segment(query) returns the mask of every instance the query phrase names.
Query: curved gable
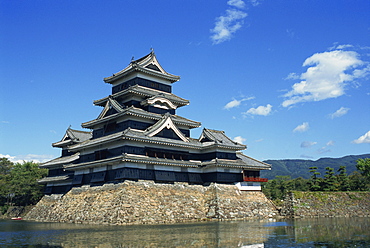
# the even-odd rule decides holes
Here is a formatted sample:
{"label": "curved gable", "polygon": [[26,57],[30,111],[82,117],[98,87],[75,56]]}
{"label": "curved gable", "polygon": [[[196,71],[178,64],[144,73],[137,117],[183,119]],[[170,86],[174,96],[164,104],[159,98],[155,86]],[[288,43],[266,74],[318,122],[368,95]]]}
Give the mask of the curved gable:
{"label": "curved gable", "polygon": [[173,109],[173,110],[177,108],[178,107],[169,100],[163,97],[158,96],[154,96],[154,97],[149,98],[141,102],[141,104],[145,106],[150,105],[151,105],[158,108],[167,109]]}
{"label": "curved gable", "polygon": [[169,114],[166,114],[163,119],[162,119],[155,124],[149,128],[147,129],[146,134],[148,137],[152,137],[156,135],[164,129],[167,128],[167,129],[171,129],[181,140],[185,142],[189,142],[189,141],[184,135],[177,127],[173,122]]}
{"label": "curved gable", "polygon": [[101,119],[110,114],[108,112],[110,111],[114,113],[122,112],[123,110],[123,109],[119,103],[115,100],[111,98],[108,98],[108,101],[106,103],[104,108],[100,114],[97,119]]}

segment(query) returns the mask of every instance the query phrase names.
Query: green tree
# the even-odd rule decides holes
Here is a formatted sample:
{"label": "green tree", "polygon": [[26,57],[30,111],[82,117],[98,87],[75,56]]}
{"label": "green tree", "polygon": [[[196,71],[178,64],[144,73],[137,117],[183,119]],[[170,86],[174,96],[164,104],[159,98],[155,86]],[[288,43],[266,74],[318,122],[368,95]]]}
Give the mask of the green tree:
{"label": "green tree", "polygon": [[289,176],[276,176],[276,178],[278,189],[278,194],[277,198],[279,199],[283,199],[287,192],[288,192],[294,189],[293,185],[290,179],[292,178]]}
{"label": "green tree", "polygon": [[265,183],[262,183],[262,190],[267,197],[272,200],[278,199],[277,198],[277,194],[278,196],[277,190],[278,192],[276,181],[277,180],[273,179]]}
{"label": "green tree", "polygon": [[289,191],[296,190],[308,190],[308,180],[301,178],[293,179],[292,180],[290,176],[276,176],[276,178],[268,181],[267,183],[263,183],[262,186],[262,190],[267,197],[272,200],[282,200]]}
{"label": "green tree", "polygon": [[339,185],[339,190],[342,191],[350,191],[351,189],[350,181],[346,171],[346,166],[340,166],[340,167],[337,172],[340,174],[337,176]]}
{"label": "green tree", "polygon": [[359,159],[355,162],[357,162],[356,166],[358,170],[359,170],[361,174],[364,178],[364,185],[362,185],[362,190],[370,190],[370,158],[367,158],[363,159]]}
{"label": "green tree", "polygon": [[35,204],[42,197],[43,193],[43,185],[38,184],[37,180],[47,175],[47,170],[39,168],[37,163],[29,162],[25,162],[21,163],[15,163],[10,173],[8,189],[9,194],[14,195],[13,204],[16,205],[26,205]]}
{"label": "green tree", "polygon": [[305,179],[301,177],[299,177],[292,180],[293,189],[299,191],[309,191],[310,186],[309,181],[308,179]]}
{"label": "green tree", "polygon": [[357,168],[361,173],[364,176],[369,180],[370,180],[370,158],[366,158],[364,159],[359,159],[355,162],[357,162],[356,166]]}
{"label": "green tree", "polygon": [[9,160],[6,158],[0,158],[0,206],[4,206],[9,200],[9,188],[10,172],[13,167],[14,164]]}
{"label": "green tree", "polygon": [[310,171],[308,172],[312,173],[310,183],[310,190],[313,191],[320,191],[321,189],[321,181],[322,181],[320,177],[320,172],[317,172],[317,168],[318,169],[315,165],[314,167],[309,167]]}
{"label": "green tree", "polygon": [[349,176],[349,180],[351,191],[365,191],[369,189],[366,183],[366,178],[361,174],[357,171],[355,171],[350,175]]}
{"label": "green tree", "polygon": [[322,190],[327,191],[336,191],[338,188],[338,183],[337,178],[335,175],[334,169],[330,167],[326,167],[326,171],[324,176],[325,178],[322,182]]}
{"label": "green tree", "polygon": [[8,175],[10,172],[14,164],[8,159],[4,157],[2,158],[0,158],[0,176],[3,175]]}

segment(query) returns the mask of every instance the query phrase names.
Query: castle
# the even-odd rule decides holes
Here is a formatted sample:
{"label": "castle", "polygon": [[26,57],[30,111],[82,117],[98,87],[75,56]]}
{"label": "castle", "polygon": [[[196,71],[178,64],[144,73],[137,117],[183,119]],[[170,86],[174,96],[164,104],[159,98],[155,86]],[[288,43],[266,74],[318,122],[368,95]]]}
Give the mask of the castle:
{"label": "castle", "polygon": [[106,183],[118,183],[127,180],[151,180],[155,182],[165,183],[184,182],[190,184],[206,185],[213,182],[225,184],[236,184],[240,189],[258,191],[262,189],[260,183],[268,180],[260,177],[260,170],[271,169],[270,165],[247,156],[240,151],[247,149],[245,145],[235,142],[225,135],[224,131],[213,130],[204,128],[199,138],[190,138],[190,129],[201,127],[201,123],[176,115],[177,108],[188,105],[189,101],[172,93],[172,84],[179,81],[180,77],[166,72],[157,60],[155,53],[151,51],[148,55],[136,60],[132,60],[127,67],[109,77],[104,78],[105,83],[112,84],[112,92],[109,96],[94,101],[94,105],[102,107],[102,111],[96,119],[82,123],[82,127],[92,131],[81,131],[68,128],[63,138],[51,145],[62,149],[61,156],[40,165],[40,167],[49,169],[48,176],[38,182],[46,185],[44,194],[64,194],[74,187],[79,187],[83,185],[102,185]]}

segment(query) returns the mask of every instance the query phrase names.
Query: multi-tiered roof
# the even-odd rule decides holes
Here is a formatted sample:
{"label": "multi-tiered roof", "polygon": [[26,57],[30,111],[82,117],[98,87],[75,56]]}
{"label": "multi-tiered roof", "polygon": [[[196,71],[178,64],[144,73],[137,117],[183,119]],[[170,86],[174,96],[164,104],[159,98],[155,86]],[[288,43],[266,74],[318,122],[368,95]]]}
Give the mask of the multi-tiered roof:
{"label": "multi-tiered roof", "polygon": [[97,118],[82,124],[82,127],[91,129],[91,132],[76,131],[69,128],[62,140],[53,144],[53,146],[62,148],[62,156],[46,163],[41,166],[49,168],[52,173],[41,181],[47,184],[53,193],[57,187],[63,188],[67,184],[66,189],[77,185],[129,179],[145,179],[170,182],[181,181],[192,183],[220,182],[229,183],[242,180],[243,176],[242,172],[250,170],[254,177],[259,177],[259,169],[269,169],[270,165],[261,162],[248,157],[238,151],[246,149],[245,145],[236,142],[227,137],[223,131],[204,129],[200,137],[196,139],[190,137],[190,130],[201,126],[201,123],[176,115],[177,108],[188,105],[189,101],[173,94],[172,89],[172,84],[181,78],[166,72],[157,60],[154,51],[137,60],[133,60],[126,68],[103,80],[112,85],[112,94],[99,100],[95,100],[93,104],[103,108]]}

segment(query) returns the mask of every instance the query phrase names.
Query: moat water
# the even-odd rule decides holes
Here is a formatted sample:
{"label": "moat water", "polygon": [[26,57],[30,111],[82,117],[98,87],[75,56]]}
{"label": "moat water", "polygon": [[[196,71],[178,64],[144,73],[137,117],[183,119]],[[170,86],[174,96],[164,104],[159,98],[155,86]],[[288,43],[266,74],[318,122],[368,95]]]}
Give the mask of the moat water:
{"label": "moat water", "polygon": [[252,247],[342,247],[370,247],[370,218],[312,218],[308,219],[284,220],[269,221],[267,220],[255,221],[208,222],[184,224],[156,225],[112,226],[57,223],[46,223],[23,221],[0,220],[0,247],[33,247],[37,248],[52,247],[96,247],[100,248],[127,247]]}

